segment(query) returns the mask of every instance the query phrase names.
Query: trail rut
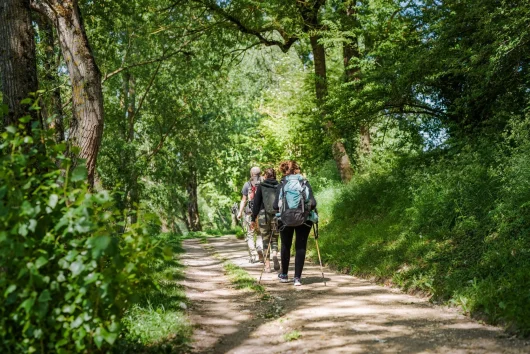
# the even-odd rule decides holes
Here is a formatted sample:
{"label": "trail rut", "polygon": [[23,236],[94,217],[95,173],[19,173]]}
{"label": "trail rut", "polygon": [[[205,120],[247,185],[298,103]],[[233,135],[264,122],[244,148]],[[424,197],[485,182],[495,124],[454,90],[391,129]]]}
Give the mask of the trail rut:
{"label": "trail rut", "polygon": [[[433,305],[424,299],[402,293],[395,289],[386,288],[351,276],[339,274],[325,269],[326,287],[318,266],[307,261],[303,274],[303,287],[294,287],[292,283],[282,284],[277,281],[277,273],[264,273],[262,283],[271,296],[270,300],[261,300],[257,295],[233,288],[223,271],[223,262],[219,259],[225,259],[243,268],[258,279],[263,264],[249,264],[246,243],[231,236],[217,238],[209,238],[207,246],[196,240],[184,240],[185,253],[181,259],[187,267],[183,285],[192,304],[188,315],[195,328],[192,346],[193,353],[411,353],[530,353],[530,345],[525,341],[507,336],[500,328],[484,325],[459,314],[456,309]],[[285,339],[286,334],[294,335],[299,332],[299,339],[290,341]],[[292,267],[288,276],[292,277]]]}

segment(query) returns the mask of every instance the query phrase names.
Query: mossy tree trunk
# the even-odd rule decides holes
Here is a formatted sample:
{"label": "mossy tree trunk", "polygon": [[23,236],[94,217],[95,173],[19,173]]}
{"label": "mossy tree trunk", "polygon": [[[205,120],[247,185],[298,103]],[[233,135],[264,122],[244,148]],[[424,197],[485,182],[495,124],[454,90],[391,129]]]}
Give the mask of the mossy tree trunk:
{"label": "mossy tree trunk", "polygon": [[192,167],[190,170],[190,174],[186,188],[188,196],[187,207],[187,226],[189,231],[201,231],[202,229],[199,212],[198,203],[198,184],[197,173]]}
{"label": "mossy tree trunk", "polygon": [[60,52],[57,56],[55,49],[57,43],[53,25],[49,19],[45,16],[41,15],[38,22],[39,28],[42,34],[42,41],[44,45],[44,49],[45,55],[43,64],[45,72],[44,78],[52,88],[49,99],[49,110],[47,110],[48,115],[46,118],[53,116],[53,120],[50,127],[55,128],[55,140],[59,143],[65,141],[64,111],[63,109],[60,85],[57,72],[58,73],[60,62]]}
{"label": "mossy tree trunk", "polygon": [[353,176],[353,170],[349,156],[341,139],[334,126],[333,122],[326,117],[326,113],[323,108],[328,91],[325,47],[319,42],[320,36],[311,36],[310,41],[312,49],[314,61],[315,79],[315,88],[317,103],[321,109],[329,135],[332,140],[332,154],[343,182],[349,182]]}
{"label": "mossy tree trunk", "polygon": [[54,0],[31,0],[34,9],[48,17],[52,22],[57,32],[63,56],[68,70],[72,88],[72,105],[73,119],[70,134],[72,144],[80,149],[78,157],[85,160],[88,173],[88,183],[93,187],[95,176],[97,159],[102,137],[104,120],[103,103],[103,96],[101,82],[101,75],[88,41],[81,14],[77,0],[66,0],[62,1]]}

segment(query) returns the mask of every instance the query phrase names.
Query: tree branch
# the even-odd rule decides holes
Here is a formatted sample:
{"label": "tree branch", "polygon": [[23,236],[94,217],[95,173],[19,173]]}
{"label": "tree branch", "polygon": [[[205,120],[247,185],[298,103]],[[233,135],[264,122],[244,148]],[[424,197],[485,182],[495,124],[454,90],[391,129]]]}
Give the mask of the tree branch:
{"label": "tree branch", "polygon": [[178,120],[175,120],[174,122],[165,134],[163,134],[161,138],[159,143],[157,145],[154,150],[145,157],[145,161],[147,162],[159,152],[163,146],[165,141],[170,134],[171,134],[173,129],[177,124]]}
{"label": "tree branch", "polygon": [[[124,71],[137,67],[151,64],[155,63],[159,63],[164,61],[178,54],[185,53],[190,53],[180,49],[176,51],[166,55],[162,55],[161,57],[147,60],[135,63],[127,66],[121,67],[105,75],[102,81],[102,83],[103,83],[110,78]],[[189,41],[185,43],[188,45]]]}
{"label": "tree branch", "polygon": [[[268,46],[278,46],[283,52],[287,52],[294,43],[299,39],[298,36],[288,36],[284,30],[275,26],[271,25],[267,27],[256,29],[245,25],[241,20],[227,12],[215,2],[209,1],[202,1],[198,1],[215,13],[220,14],[223,18],[237,27],[240,32],[255,36],[261,44]],[[283,42],[278,40],[265,38],[264,33],[276,31],[281,35],[284,40]]]}
{"label": "tree branch", "polygon": [[52,4],[47,0],[30,0],[30,7],[37,12],[47,17],[50,21],[55,22],[57,17],[54,9]]}
{"label": "tree branch", "polygon": [[163,61],[159,61],[156,69],[151,78],[145,91],[140,100],[137,108],[134,112],[132,117],[128,118],[132,120],[138,113],[142,107],[145,99],[150,90],[154,83],[156,76],[157,76]]}

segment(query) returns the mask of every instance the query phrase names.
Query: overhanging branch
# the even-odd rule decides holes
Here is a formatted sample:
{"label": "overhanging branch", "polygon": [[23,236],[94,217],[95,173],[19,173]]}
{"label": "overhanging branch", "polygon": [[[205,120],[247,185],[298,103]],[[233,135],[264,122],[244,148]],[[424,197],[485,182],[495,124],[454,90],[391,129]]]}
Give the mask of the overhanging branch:
{"label": "overhanging branch", "polygon": [[[258,39],[260,43],[266,46],[278,46],[283,52],[287,52],[290,48],[300,37],[293,35],[288,35],[284,29],[280,27],[272,25],[261,28],[253,28],[245,24],[239,19],[226,11],[215,2],[209,1],[203,1],[197,0],[211,11],[221,16],[227,21],[235,26],[240,32],[254,36]],[[264,34],[272,31],[277,31],[283,39],[284,41],[266,38]]]}

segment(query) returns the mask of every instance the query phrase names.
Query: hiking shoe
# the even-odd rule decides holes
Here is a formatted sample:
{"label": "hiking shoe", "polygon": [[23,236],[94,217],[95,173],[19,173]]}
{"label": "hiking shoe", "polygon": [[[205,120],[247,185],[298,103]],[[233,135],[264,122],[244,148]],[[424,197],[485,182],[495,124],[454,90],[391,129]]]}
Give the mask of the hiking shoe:
{"label": "hiking shoe", "polygon": [[278,278],[279,278],[281,283],[287,283],[289,282],[288,277],[288,275],[286,274],[280,274],[282,273],[278,274]]}
{"label": "hiking shoe", "polygon": [[274,268],[275,272],[276,271],[280,270],[280,264],[278,260],[278,258],[279,257],[275,256],[273,258]]}
{"label": "hiking shoe", "polygon": [[302,284],[300,278],[296,277],[294,279],[294,286],[301,286]]}
{"label": "hiking shoe", "polygon": [[259,261],[260,262],[264,262],[263,250],[259,249],[257,250]]}

